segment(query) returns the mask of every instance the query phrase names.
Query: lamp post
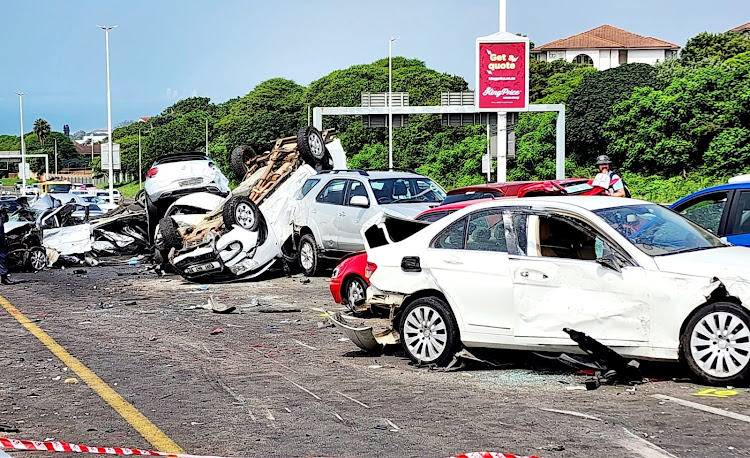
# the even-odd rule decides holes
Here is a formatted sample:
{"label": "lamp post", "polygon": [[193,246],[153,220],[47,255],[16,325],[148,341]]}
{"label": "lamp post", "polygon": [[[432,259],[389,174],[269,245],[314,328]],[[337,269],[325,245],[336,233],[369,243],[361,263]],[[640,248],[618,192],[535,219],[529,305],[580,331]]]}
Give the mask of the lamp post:
{"label": "lamp post", "polygon": [[104,26],[96,25],[105,31],[106,63],[107,89],[107,105],[108,127],[108,147],[109,165],[108,169],[109,175],[109,198],[110,204],[114,204],[113,187],[113,156],[112,135],[111,112],[110,79],[109,43],[109,31],[117,27],[117,25],[109,26]]}
{"label": "lamp post", "polygon": [[388,101],[388,116],[389,138],[389,169],[393,169],[393,141],[392,112],[392,43],[399,38],[390,37],[389,42],[389,78]]}
{"label": "lamp post", "polygon": [[27,92],[18,92],[16,93],[19,97],[20,119],[20,123],[21,155],[21,163],[19,167],[19,172],[22,177],[22,195],[26,195],[26,179],[27,181],[26,172],[25,147],[24,131],[23,122],[23,109],[22,98]]}

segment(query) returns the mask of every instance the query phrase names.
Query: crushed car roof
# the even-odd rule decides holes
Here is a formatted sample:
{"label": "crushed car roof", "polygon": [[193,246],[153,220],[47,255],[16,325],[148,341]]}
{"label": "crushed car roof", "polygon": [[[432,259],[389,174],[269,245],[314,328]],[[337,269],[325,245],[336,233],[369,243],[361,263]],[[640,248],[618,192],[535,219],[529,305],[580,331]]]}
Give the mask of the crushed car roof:
{"label": "crushed car roof", "polygon": [[602,196],[542,196],[540,197],[529,197],[521,199],[495,199],[489,202],[474,204],[471,208],[484,208],[498,206],[516,206],[521,205],[525,206],[537,204],[546,204],[556,206],[573,206],[592,211],[608,208],[621,207],[644,204],[653,205],[657,205],[649,202],[636,199]]}

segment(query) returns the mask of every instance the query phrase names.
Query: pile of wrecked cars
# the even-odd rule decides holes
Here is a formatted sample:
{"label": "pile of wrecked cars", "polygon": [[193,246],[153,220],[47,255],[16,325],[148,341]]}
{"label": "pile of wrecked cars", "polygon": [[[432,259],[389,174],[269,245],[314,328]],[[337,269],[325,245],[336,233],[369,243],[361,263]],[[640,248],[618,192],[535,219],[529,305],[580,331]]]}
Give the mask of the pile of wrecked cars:
{"label": "pile of wrecked cars", "polygon": [[379,352],[388,344],[400,343],[407,356],[419,364],[448,365],[458,352],[482,348],[580,354],[596,345],[627,358],[683,362],[696,377],[710,384],[732,385],[750,381],[750,314],[743,304],[750,302],[750,271],[747,248],[726,245],[719,238],[665,207],[638,200],[603,197],[576,196],[570,197],[536,197],[523,199],[495,199],[467,206],[429,225],[381,214],[368,221],[361,230],[366,242],[368,276],[367,305],[388,310],[390,327],[374,335],[372,326],[358,324],[363,320],[340,314],[331,317],[353,342],[365,350]]}
{"label": "pile of wrecked cars", "polygon": [[209,277],[214,281],[254,278],[265,272],[279,259],[294,261],[295,253],[291,215],[294,197],[306,179],[320,170],[333,170],[333,158],[326,145],[333,139],[330,131],[321,132],[311,126],[300,130],[297,136],[278,139],[270,151],[260,155],[248,146],[239,146],[231,152],[231,163],[234,174],[241,184],[225,197],[212,198],[204,194],[193,194],[176,201],[159,222],[155,237],[156,246],[178,273],[188,280],[195,281]]}

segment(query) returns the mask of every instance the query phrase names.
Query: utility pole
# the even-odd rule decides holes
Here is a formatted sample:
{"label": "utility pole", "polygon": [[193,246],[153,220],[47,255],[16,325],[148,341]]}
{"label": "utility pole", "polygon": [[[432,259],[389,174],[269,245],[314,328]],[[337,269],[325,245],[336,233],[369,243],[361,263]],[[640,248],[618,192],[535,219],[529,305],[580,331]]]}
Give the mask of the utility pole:
{"label": "utility pole", "polygon": [[54,149],[55,167],[55,175],[59,174],[58,173],[58,169],[57,150],[57,139],[54,139]]}
{"label": "utility pole", "polygon": [[208,124],[208,118],[206,118],[205,123],[205,149],[206,155],[208,158],[209,154],[209,143]]}
{"label": "utility pole", "polygon": [[19,97],[20,117],[20,125],[21,133],[20,131],[21,147],[21,163],[19,168],[19,172],[22,177],[22,195],[26,195],[26,183],[27,179],[26,172],[25,145],[24,133],[23,120],[23,109],[22,98],[27,92],[18,92],[16,93]]}
{"label": "utility pole", "polygon": [[117,25],[112,26],[97,26],[105,31],[106,63],[107,89],[107,105],[108,127],[108,147],[109,165],[108,169],[109,175],[109,200],[110,204],[114,204],[113,185],[114,185],[113,164],[112,126],[111,119],[111,101],[110,78],[109,44],[109,31],[117,27]]}
{"label": "utility pole", "polygon": [[393,137],[392,114],[392,43],[399,38],[390,37],[389,42],[389,78],[388,101],[388,117],[389,139],[389,169],[393,169]]}

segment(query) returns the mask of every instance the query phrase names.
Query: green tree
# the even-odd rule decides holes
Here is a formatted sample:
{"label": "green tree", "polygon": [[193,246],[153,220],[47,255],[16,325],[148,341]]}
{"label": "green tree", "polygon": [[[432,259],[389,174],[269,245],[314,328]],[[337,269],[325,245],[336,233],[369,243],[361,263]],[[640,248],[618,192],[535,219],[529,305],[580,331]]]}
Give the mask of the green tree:
{"label": "green tree", "polygon": [[750,51],[750,38],[742,34],[731,32],[716,34],[704,32],[690,39],[682,49],[680,55],[680,60],[686,64],[696,64],[706,60],[713,61],[724,61],[739,54]]}
{"label": "green tree", "polygon": [[44,146],[45,140],[49,136],[51,129],[49,123],[45,120],[39,117],[34,124],[33,131],[37,136],[41,145]]}
{"label": "green tree", "polygon": [[598,155],[607,150],[607,142],[602,133],[602,128],[606,122],[612,118],[612,110],[614,105],[631,95],[634,89],[638,87],[653,87],[656,79],[656,68],[646,64],[626,64],[600,72],[587,73],[577,87],[568,97],[566,111],[566,148],[569,157],[578,163],[589,163]]}

